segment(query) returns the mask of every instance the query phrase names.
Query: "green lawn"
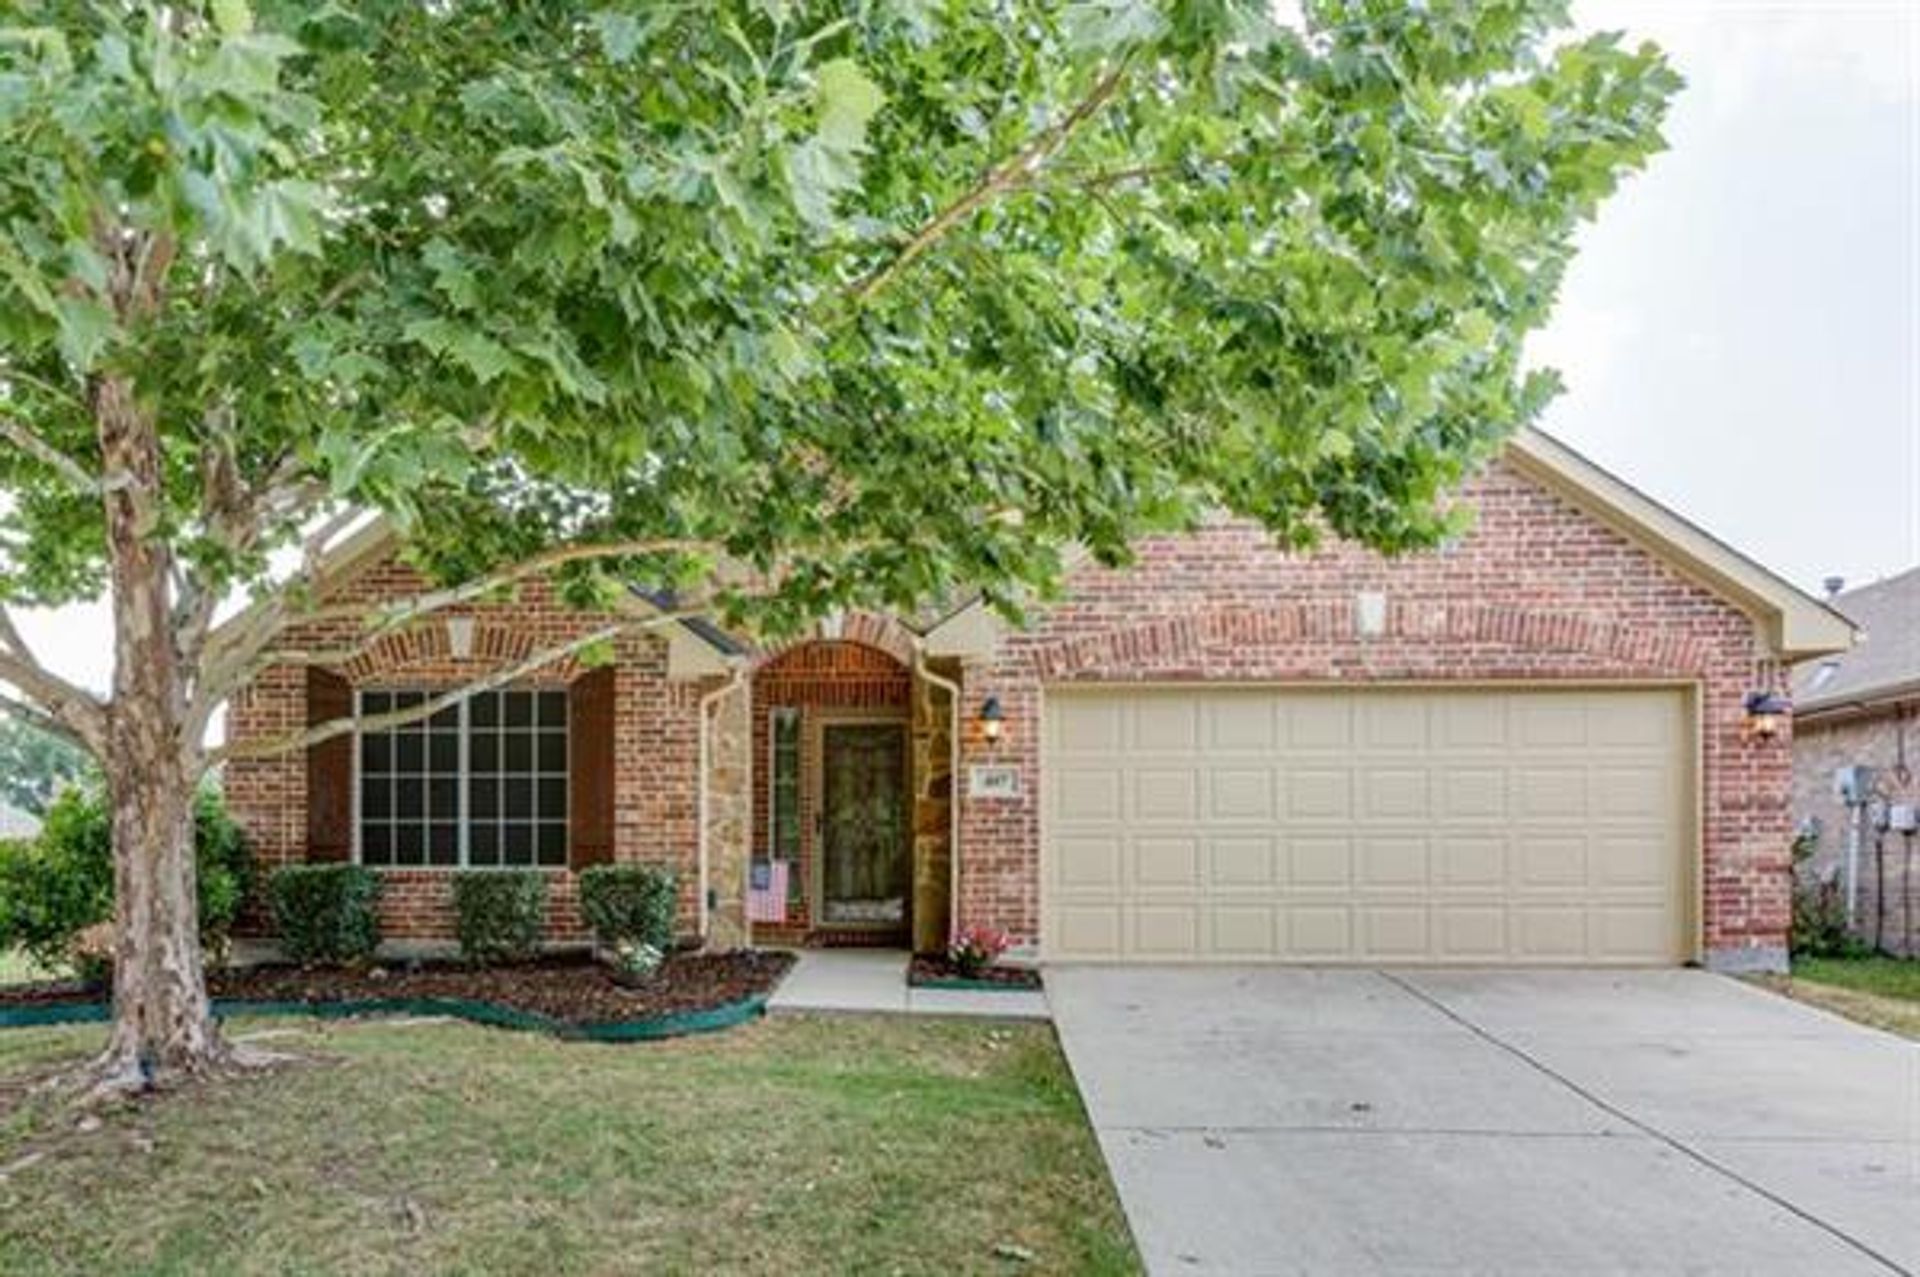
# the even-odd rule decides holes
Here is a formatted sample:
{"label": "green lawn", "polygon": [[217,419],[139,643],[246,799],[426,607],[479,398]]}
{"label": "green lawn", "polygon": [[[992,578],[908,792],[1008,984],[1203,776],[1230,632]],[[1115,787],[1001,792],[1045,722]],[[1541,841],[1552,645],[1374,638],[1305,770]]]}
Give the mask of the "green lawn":
{"label": "green lawn", "polygon": [[1138,1260],[1050,1027],[864,1017],[778,1017],[723,1034],[650,1045],[593,1046],[469,1026],[253,1021],[235,1029],[293,1034],[260,1044],[302,1054],[304,1062],[208,1091],[186,1092],[112,1112],[91,1132],[23,1081],[93,1047],[99,1030],[0,1030],[0,1272],[177,1273],[383,1272],[566,1273],[578,1272],[1135,1273]]}
{"label": "green lawn", "polygon": [[20,950],[0,948],[0,985],[49,978],[49,974]]}
{"label": "green lawn", "polygon": [[1920,961],[1880,957],[1854,959],[1830,958],[1798,958],[1793,961],[1791,980],[1770,981],[1772,986],[1803,1000],[1857,1020],[1920,1040]]}

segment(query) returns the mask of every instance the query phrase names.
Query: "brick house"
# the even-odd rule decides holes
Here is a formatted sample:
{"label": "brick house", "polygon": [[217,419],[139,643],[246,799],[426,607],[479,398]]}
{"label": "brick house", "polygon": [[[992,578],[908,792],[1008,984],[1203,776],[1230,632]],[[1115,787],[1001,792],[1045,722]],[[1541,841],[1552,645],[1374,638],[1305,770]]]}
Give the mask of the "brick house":
{"label": "brick house", "polygon": [[[1793,671],[1795,718],[1793,809],[1797,826],[1816,840],[1807,875],[1845,883],[1850,842],[1856,871],[1855,932],[1889,953],[1920,954],[1920,839],[1883,826],[1898,823],[1884,818],[1894,807],[1920,805],[1920,788],[1914,781],[1920,753],[1920,567],[1832,597],[1832,604],[1860,626],[1860,642],[1852,649],[1800,664]],[[1835,772],[1848,767],[1870,768],[1857,836],[1853,830],[1854,812],[1836,791]]]}
{"label": "brick house", "polygon": [[[232,763],[226,787],[264,862],[355,858],[386,873],[388,937],[429,942],[449,936],[448,869],[526,864],[552,874],[552,939],[580,939],[572,871],[601,860],[662,860],[681,871],[683,931],[708,943],[872,943],[940,947],[956,922],[1005,929],[1028,955],[1058,960],[1673,963],[1764,969],[1784,964],[1790,895],[1790,742],[1746,731],[1744,695],[1780,684],[1789,663],[1846,648],[1847,621],[1543,435],[1529,431],[1458,494],[1478,510],[1474,529],[1440,550],[1390,560],[1344,543],[1291,554],[1236,520],[1142,543],[1128,569],[1073,566],[1065,596],[1015,629],[975,602],[932,618],[844,615],[797,642],[763,648],[690,620],[619,639],[614,664],[590,671],[561,662],[410,729],[338,739],[302,755]],[[383,709],[501,668],[608,619],[566,610],[536,581],[510,605],[461,607],[392,637],[337,668],[271,667],[236,700],[228,724],[236,740]],[[328,597],[373,603],[420,586],[378,527],[342,549],[327,576]],[[318,632],[289,635],[291,647],[325,647]]]}

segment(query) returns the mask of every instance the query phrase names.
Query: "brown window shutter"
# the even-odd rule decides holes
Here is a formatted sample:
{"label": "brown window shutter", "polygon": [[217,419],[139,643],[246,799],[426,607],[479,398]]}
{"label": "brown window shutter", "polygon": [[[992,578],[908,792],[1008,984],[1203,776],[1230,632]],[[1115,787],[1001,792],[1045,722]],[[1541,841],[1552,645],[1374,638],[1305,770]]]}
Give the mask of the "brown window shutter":
{"label": "brown window shutter", "polygon": [[[307,854],[310,861],[346,861],[352,858],[352,791],[354,735],[347,733],[311,746],[307,752]],[[307,676],[307,722],[310,727],[353,716],[353,688],[345,678],[319,668],[309,668]]]}
{"label": "brown window shutter", "polygon": [[569,688],[570,828],[569,864],[574,870],[612,861],[614,844],[615,670],[610,666],[589,671],[575,679]]}

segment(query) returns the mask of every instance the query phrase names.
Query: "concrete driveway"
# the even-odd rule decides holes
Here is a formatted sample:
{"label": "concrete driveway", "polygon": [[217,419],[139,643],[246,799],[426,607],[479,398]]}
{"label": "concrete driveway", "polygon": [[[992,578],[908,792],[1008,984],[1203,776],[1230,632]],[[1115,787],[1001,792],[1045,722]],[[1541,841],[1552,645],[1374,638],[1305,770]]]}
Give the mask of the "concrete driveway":
{"label": "concrete driveway", "polygon": [[1058,1029],[1145,1260],[1153,1273],[1494,1273],[1881,1274],[1920,1271],[1920,1047],[1724,978],[1696,971],[1512,972],[1054,967],[1046,977]]}

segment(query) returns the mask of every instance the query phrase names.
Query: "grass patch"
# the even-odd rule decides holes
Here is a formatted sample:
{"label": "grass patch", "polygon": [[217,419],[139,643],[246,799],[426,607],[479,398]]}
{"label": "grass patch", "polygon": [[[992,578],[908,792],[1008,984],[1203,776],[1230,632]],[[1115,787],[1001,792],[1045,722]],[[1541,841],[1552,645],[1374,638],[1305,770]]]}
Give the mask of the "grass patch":
{"label": "grass patch", "polygon": [[21,950],[0,948],[0,985],[63,978],[65,974],[58,970],[42,967]]}
{"label": "grass patch", "polygon": [[1769,979],[1768,986],[1798,999],[1870,1025],[1920,1040],[1920,961],[1876,956],[1854,959],[1832,958],[1800,958],[1793,961],[1791,979]]}
{"label": "grass patch", "polygon": [[270,1044],[301,1053],[307,1061],[255,1078],[113,1111],[98,1130],[82,1133],[48,1098],[23,1092],[19,1078],[95,1048],[98,1028],[0,1032],[0,1169],[39,1153],[35,1162],[0,1179],[0,1272],[566,1272],[1137,1272],[1139,1263],[1051,1028],[895,1018],[774,1017],[729,1033],[638,1047],[576,1044],[467,1026],[272,1021],[298,1035]]}

